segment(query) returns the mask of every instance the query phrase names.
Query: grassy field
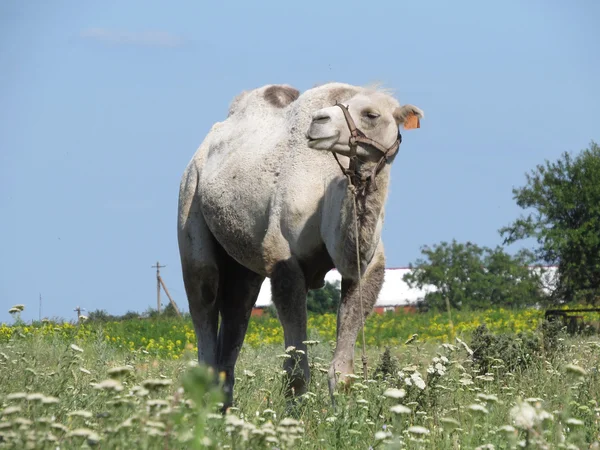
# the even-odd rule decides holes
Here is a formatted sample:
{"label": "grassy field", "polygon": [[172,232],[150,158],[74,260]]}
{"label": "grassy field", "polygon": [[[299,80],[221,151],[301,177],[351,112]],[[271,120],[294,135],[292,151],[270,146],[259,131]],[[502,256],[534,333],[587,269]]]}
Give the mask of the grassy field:
{"label": "grassy field", "polygon": [[[502,309],[475,312],[465,311],[452,312],[452,326],[446,313],[432,313],[423,314],[403,313],[378,315],[373,313],[368,319],[366,325],[366,337],[367,345],[377,347],[402,345],[413,333],[418,333],[421,340],[437,342],[454,342],[454,336],[469,340],[471,334],[481,323],[485,323],[491,331],[496,333],[530,331],[535,329],[543,317],[543,311],[531,309],[514,311]],[[195,336],[190,318],[184,320],[172,319],[150,320],[132,320],[105,323],[101,332],[105,340],[119,347],[135,350],[144,350],[157,357],[174,359],[181,357],[187,349],[195,351]],[[58,336],[78,342],[84,342],[93,334],[97,337],[97,327],[92,324],[75,325],[71,323],[39,323],[18,328],[0,324],[0,342],[5,341],[18,332],[26,336]],[[277,319],[272,317],[259,317],[251,320],[245,340],[245,346],[255,347],[271,344],[283,344],[283,331]],[[309,339],[318,340],[322,342],[334,342],[336,333],[336,319],[335,314],[309,315]]]}
{"label": "grassy field", "polygon": [[[320,338],[320,343],[313,342],[309,352],[313,376],[310,388],[302,403],[290,409],[281,393],[285,378],[281,370],[282,359],[289,356],[275,338],[258,346],[251,341],[259,332],[252,330],[237,365],[236,404],[225,416],[218,414],[219,392],[210,384],[208,372],[194,364],[195,356],[184,321],[141,321],[101,326],[43,324],[0,328],[0,448],[122,448],[339,449],[404,448],[419,449],[598,448],[600,437],[600,340],[597,335],[576,338],[538,329],[534,325],[523,326],[519,335],[500,316],[487,320],[490,332],[473,327],[461,332],[460,323],[481,323],[475,316],[463,321],[454,315],[454,331],[460,340],[450,340],[451,330],[445,328],[436,335],[426,336],[423,330],[436,329],[418,324],[422,317],[403,318],[388,316],[372,318],[370,336],[383,336],[368,346],[369,380],[357,379],[337,393],[335,410],[331,405],[325,372],[333,351],[327,327],[313,329],[311,338]],[[266,337],[272,332],[268,320],[253,321]],[[413,333],[424,335],[407,345],[403,341]],[[405,323],[394,333],[399,320],[414,321],[412,328]],[[383,358],[383,344],[391,344],[388,358]],[[157,349],[140,341],[144,337],[155,341]],[[157,330],[164,331],[162,344]],[[312,320],[330,321],[326,316]]]}

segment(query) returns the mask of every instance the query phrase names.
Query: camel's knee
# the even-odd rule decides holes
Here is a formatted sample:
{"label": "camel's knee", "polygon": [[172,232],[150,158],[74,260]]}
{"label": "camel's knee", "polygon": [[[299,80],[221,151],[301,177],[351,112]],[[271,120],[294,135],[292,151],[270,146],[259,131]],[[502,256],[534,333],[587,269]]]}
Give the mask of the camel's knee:
{"label": "camel's knee", "polygon": [[384,282],[385,272],[385,267],[383,262],[378,261],[374,261],[365,274],[364,283],[361,282],[361,290],[366,303],[370,308],[374,306],[382,288]]}

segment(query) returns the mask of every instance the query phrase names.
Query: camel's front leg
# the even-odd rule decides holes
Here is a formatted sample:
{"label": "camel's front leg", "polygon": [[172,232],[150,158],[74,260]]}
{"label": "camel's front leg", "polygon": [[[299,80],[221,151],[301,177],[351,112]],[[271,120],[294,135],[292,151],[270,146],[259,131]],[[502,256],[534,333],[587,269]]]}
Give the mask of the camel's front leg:
{"label": "camel's front leg", "polygon": [[284,330],[285,348],[292,346],[303,352],[290,352],[290,358],[285,358],[283,366],[289,377],[289,382],[286,392],[287,397],[305,394],[310,378],[310,372],[306,352],[308,347],[302,342],[307,340],[307,317],[306,302],[307,290],[303,272],[296,260],[287,260],[276,264],[271,275],[271,283],[272,299],[277,309],[278,315]]}
{"label": "camel's front leg", "polygon": [[362,288],[362,310],[363,314],[361,318],[361,309],[358,285],[356,281],[345,278],[342,279],[342,297],[338,311],[337,324],[337,343],[333,359],[329,371],[329,389],[332,397],[337,383],[346,379],[346,375],[354,373],[354,357],[356,340],[364,319],[370,314],[379,294],[383,284],[385,269],[385,260],[382,252],[378,252],[373,259],[361,280]]}

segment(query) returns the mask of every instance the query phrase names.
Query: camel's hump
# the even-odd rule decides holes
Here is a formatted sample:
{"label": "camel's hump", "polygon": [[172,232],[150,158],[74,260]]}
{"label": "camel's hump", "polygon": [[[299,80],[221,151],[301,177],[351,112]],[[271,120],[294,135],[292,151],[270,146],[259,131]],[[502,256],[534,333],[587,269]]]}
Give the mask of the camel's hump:
{"label": "camel's hump", "polygon": [[278,109],[282,109],[294,102],[300,96],[300,92],[293,87],[285,84],[280,85],[272,84],[240,93],[231,102],[228,115],[230,116],[239,112],[245,111],[249,108],[262,107]]}
{"label": "camel's hump", "polygon": [[283,108],[289,105],[299,97],[300,93],[297,89],[287,85],[272,85],[265,89],[263,95],[266,101],[273,106],[279,108]]}

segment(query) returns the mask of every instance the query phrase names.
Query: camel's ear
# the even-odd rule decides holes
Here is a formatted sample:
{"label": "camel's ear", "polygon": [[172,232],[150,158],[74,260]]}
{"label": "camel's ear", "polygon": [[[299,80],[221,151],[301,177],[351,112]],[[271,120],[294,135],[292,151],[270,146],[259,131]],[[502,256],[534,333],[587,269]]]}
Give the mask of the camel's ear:
{"label": "camel's ear", "polygon": [[403,124],[405,129],[418,128],[420,127],[419,119],[423,119],[424,115],[423,111],[419,108],[413,105],[409,104],[396,108],[393,114],[398,126]]}

